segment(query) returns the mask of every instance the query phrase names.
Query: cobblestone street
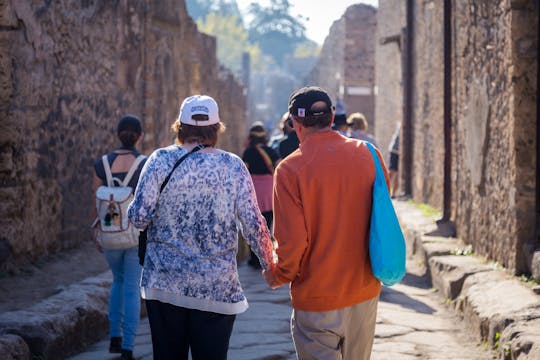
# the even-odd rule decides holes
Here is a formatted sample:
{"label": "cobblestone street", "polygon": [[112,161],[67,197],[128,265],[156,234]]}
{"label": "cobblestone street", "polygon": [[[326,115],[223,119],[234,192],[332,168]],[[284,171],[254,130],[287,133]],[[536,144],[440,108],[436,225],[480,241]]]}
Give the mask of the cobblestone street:
{"label": "cobblestone street", "polygon": [[[413,259],[409,263],[409,272],[402,283],[383,290],[379,304],[375,343],[372,355],[373,360],[441,359],[479,360],[493,358],[491,353],[473,341],[460,324],[455,322],[455,316],[444,306],[444,301],[437,292],[427,286],[427,281]],[[229,360],[279,359],[296,359],[291,337],[289,331],[290,306],[287,287],[272,290],[268,288],[258,271],[253,270],[243,263],[239,268],[241,281],[246,292],[250,306],[248,311],[238,316],[234,328],[229,351]],[[140,324],[134,352],[137,359],[146,360],[152,359],[150,329],[146,317]],[[71,360],[115,359],[114,355],[108,353],[108,338],[87,348],[86,352],[71,358]]]}

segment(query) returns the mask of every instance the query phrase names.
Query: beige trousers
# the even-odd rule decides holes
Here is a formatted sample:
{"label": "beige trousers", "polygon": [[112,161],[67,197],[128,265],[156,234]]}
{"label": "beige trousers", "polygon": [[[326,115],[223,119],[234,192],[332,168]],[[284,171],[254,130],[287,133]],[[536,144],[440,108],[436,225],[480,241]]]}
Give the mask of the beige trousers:
{"label": "beige trousers", "polygon": [[291,330],[298,360],[370,360],[375,330],[378,296],[367,301],[344,308],[336,310],[321,312],[310,312],[293,309],[291,320]]}

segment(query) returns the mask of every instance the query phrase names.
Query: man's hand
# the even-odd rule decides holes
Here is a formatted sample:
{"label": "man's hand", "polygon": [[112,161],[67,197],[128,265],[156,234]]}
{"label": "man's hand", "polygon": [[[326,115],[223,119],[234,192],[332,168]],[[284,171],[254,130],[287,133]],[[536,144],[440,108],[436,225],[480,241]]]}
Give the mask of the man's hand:
{"label": "man's hand", "polygon": [[275,264],[271,264],[271,268],[267,270],[263,270],[262,273],[263,276],[268,285],[273,289],[275,289],[279,287],[273,275],[272,271],[275,266]]}

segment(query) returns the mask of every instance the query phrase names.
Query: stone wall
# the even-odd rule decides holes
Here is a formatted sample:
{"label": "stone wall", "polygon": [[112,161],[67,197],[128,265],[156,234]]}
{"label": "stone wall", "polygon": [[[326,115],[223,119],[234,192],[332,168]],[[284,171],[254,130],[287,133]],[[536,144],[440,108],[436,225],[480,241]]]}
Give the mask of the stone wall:
{"label": "stone wall", "polygon": [[318,60],[306,80],[306,85],[316,85],[321,87],[327,91],[335,104],[336,99],[344,92],[340,90],[340,83],[344,75],[345,31],[345,19],[342,17],[335,21],[330,28],[329,33],[324,42]]}
{"label": "stone wall", "polygon": [[169,128],[177,116],[181,99],[194,93],[203,92],[215,97],[220,105],[222,119],[229,128],[221,142],[225,149],[239,152],[241,144],[236,140],[245,135],[245,100],[241,86],[226,72],[219,69],[216,58],[215,39],[199,33],[186,11],[184,1],[55,1],[51,2],[0,0],[0,170],[0,194],[1,212],[0,227],[4,230],[0,239],[0,264],[6,265],[37,259],[50,253],[73,247],[91,238],[88,228],[93,200],[92,188],[93,160],[118,145],[114,130],[118,120],[124,113],[132,113],[141,117],[145,131],[142,151],[148,155],[154,148],[170,144],[174,137]]}
{"label": "stone wall", "polygon": [[307,78],[307,83],[318,85],[327,90],[335,103],[340,99],[345,104],[347,114],[358,111],[365,114],[370,126],[370,131],[374,131],[375,98],[374,94],[375,80],[375,38],[377,22],[377,9],[371,6],[362,4],[348,6],[342,17],[333,23],[323,45],[319,59],[312,71]]}
{"label": "stone wall", "polygon": [[405,1],[380,0],[377,15],[377,26],[375,55],[376,63],[375,73],[376,77],[375,83],[377,91],[376,95],[375,110],[376,125],[374,131],[375,136],[386,159],[388,159],[388,146],[398,123],[402,123],[403,115],[403,97],[402,68],[403,45],[402,36],[405,25]]}
{"label": "stone wall", "polygon": [[443,1],[432,1],[416,0],[414,10],[414,53],[413,62],[414,66],[413,89],[413,129],[412,134],[414,145],[413,151],[414,161],[412,168],[412,194],[415,201],[427,203],[442,211],[443,206],[444,160],[444,32]]}
{"label": "stone wall", "polygon": [[459,235],[473,244],[476,252],[497,261],[502,265],[518,272],[526,270],[523,251],[523,243],[534,240],[535,232],[536,109],[537,17],[537,2],[533,1],[481,1],[468,0],[456,3],[453,10],[455,43],[454,48],[455,70],[453,82],[454,144],[452,184],[452,209]]}
{"label": "stone wall", "polygon": [[[509,1],[465,0],[452,2],[452,103],[452,123],[451,218],[455,223],[458,237],[471,244],[476,253],[497,262],[516,273],[530,272],[528,254],[530,249],[539,245],[535,235],[535,206],[537,66],[537,46],[538,2],[531,0]],[[411,179],[413,199],[442,210],[444,177],[444,133],[443,129],[444,71],[443,1],[415,0],[412,7],[414,18],[413,33],[412,116],[412,147],[413,159]],[[404,82],[403,75],[393,68],[392,59],[398,53],[393,42],[382,43],[397,33],[398,26],[405,26],[405,7],[396,7],[393,0],[380,0],[379,5],[377,59],[377,119],[383,123],[381,117],[400,116],[403,97],[393,103],[392,98],[399,95],[396,85]],[[377,137],[382,138],[390,135],[377,126]]]}
{"label": "stone wall", "polygon": [[348,7],[343,17],[345,20],[345,41],[343,79],[344,90],[343,99],[347,107],[347,114],[355,112],[360,112],[364,114],[368,122],[368,131],[374,134],[375,128],[375,50],[377,19],[377,9],[368,5],[359,4]]}

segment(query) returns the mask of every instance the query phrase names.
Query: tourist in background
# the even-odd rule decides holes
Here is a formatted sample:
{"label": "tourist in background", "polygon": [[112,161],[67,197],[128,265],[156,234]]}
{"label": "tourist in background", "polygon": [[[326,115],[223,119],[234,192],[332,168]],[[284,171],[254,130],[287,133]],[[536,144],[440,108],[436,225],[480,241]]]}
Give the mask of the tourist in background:
{"label": "tourist in background", "polygon": [[332,128],[340,134],[344,136],[348,136],[348,131],[347,118],[346,114],[342,113],[337,113],[339,114],[335,114]]}
{"label": "tourist in background", "polygon": [[347,119],[347,124],[349,128],[349,136],[356,139],[370,142],[373,145],[378,148],[378,145],[373,135],[367,132],[368,130],[368,122],[363,114],[359,112],[356,112],[349,115]]}
{"label": "tourist in background", "polygon": [[[203,94],[187,97],[182,103],[179,116],[173,125],[179,145],[173,145],[154,151],[148,159],[129,210],[129,218],[140,229],[148,227],[148,240],[140,291],[146,302],[152,337],[154,359],[165,360],[188,359],[189,351],[193,360],[226,359],[235,316],[249,308],[238,278],[236,257],[238,250],[238,223],[246,241],[257,255],[264,269],[269,268],[272,257],[272,245],[267,225],[257,205],[255,190],[246,166],[238,156],[215,147],[224,126],[219,117],[218,104],[210,97]],[[185,154],[190,154],[174,170],[174,166]],[[169,181],[160,193],[161,185],[170,173]]]}
{"label": "tourist in background", "polygon": [[399,151],[400,143],[400,131],[401,125],[398,123],[388,148],[389,154],[389,162],[390,184],[390,192],[392,199],[396,196],[399,184],[399,161],[400,149]]}
{"label": "tourist in background", "polygon": [[331,130],[333,115],[332,101],[322,88],[310,86],[294,91],[289,100],[289,110],[300,141],[300,151],[296,151],[281,162],[276,169],[273,200],[275,216],[274,232],[278,262],[263,273],[268,284],[273,288],[289,283],[292,307],[291,330],[298,359],[343,359],[366,360],[370,358],[374,336],[378,299],[381,289],[380,282],[373,276],[369,262],[368,245],[373,185],[375,178],[375,168],[372,156],[365,142],[346,138]]}
{"label": "tourist in background", "polygon": [[[258,205],[266,221],[268,228],[272,229],[273,214],[272,205],[273,176],[275,167],[280,159],[279,155],[271,148],[265,144],[268,142],[265,129],[262,123],[256,121],[249,130],[248,139],[248,145],[244,151],[242,158],[248,169],[252,179],[256,194]],[[250,258],[247,263],[254,268],[261,269],[258,258],[251,249]]]}
{"label": "tourist in background", "polygon": [[285,136],[279,143],[279,156],[283,159],[296,150],[299,146],[299,140],[293,125],[292,119],[287,111],[282,117],[282,126],[284,130]]}
{"label": "tourist in background", "polygon": [[[140,316],[140,303],[139,286],[141,271],[138,256],[138,249],[136,245],[128,248],[117,249],[103,247],[98,240],[99,236],[99,225],[97,222],[94,228],[98,249],[103,252],[113,275],[109,301],[109,329],[110,341],[109,352],[114,353],[121,353],[121,359],[132,359],[135,338]],[[121,143],[120,147],[105,155],[110,167],[111,176],[123,181],[137,158],[140,154],[136,147],[143,138],[142,126],[140,121],[136,116],[127,115],[120,120],[117,127],[117,136]],[[101,157],[94,162],[95,171],[93,184],[95,193],[99,186],[107,184],[105,165]],[[139,164],[128,184],[132,189],[136,188],[142,168],[146,159],[143,159]],[[97,220],[97,208],[92,206],[94,216]]]}

